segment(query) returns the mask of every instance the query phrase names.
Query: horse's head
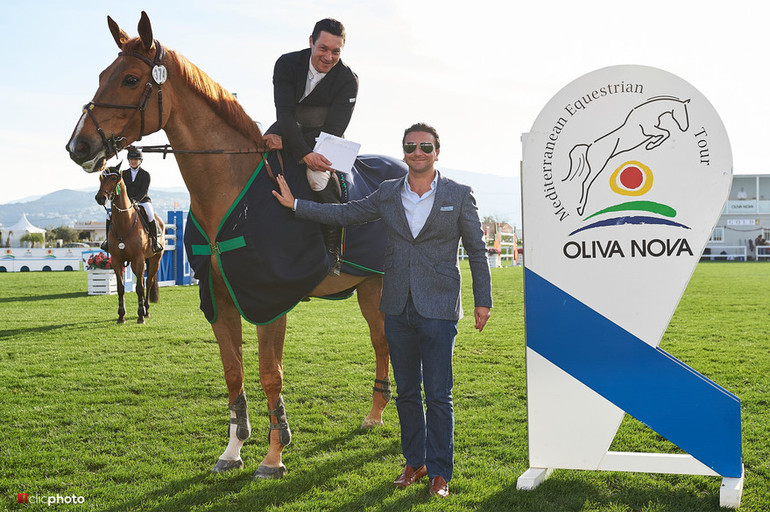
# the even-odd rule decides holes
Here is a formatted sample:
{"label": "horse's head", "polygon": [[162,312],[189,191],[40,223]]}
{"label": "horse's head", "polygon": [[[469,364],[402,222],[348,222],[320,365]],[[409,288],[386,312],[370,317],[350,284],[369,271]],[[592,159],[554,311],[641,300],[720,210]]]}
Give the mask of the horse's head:
{"label": "horse's head", "polygon": [[681,131],[684,132],[688,130],[690,125],[689,121],[688,106],[690,100],[689,98],[685,100],[680,100],[678,105],[673,109],[672,116]]}
{"label": "horse's head", "polygon": [[112,202],[116,194],[126,193],[121,174],[120,169],[122,162],[116,166],[105,169],[99,177],[100,181],[100,187],[95,197],[96,202],[103,207],[107,201]]}
{"label": "horse's head", "polygon": [[139,37],[132,39],[108,16],[108,25],[114,39],[121,51],[117,59],[99,75],[99,85],[93,100],[84,107],[82,115],[66,147],[72,159],[87,172],[99,172],[105,168],[106,161],[130,144],[148,134],[160,130],[168,119],[171,111],[170,91],[162,86],[168,76],[164,64],[165,50],[153,37],[152,28],[147,14],[143,11],[138,25]]}

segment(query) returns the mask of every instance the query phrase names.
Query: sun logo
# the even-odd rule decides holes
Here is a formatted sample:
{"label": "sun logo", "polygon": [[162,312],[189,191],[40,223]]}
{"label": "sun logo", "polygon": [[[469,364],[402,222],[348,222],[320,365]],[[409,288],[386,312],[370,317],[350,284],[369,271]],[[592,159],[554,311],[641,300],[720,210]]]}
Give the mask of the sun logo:
{"label": "sun logo", "polygon": [[619,166],[612,174],[609,181],[611,189],[618,194],[630,196],[640,196],[645,194],[653,187],[653,174],[650,168],[646,165],[637,161],[628,161]]}

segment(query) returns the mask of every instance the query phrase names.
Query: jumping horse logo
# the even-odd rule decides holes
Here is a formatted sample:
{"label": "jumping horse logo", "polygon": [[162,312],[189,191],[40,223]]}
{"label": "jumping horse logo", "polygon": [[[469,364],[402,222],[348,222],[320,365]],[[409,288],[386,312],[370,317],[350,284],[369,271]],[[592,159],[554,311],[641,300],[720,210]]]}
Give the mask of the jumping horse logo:
{"label": "jumping horse logo", "polygon": [[658,147],[671,136],[671,132],[664,127],[664,119],[668,114],[683,133],[689,129],[689,121],[687,105],[691,99],[682,100],[672,96],[656,96],[633,108],[619,127],[600,137],[590,144],[577,144],[569,151],[570,167],[568,174],[562,181],[573,180],[577,177],[582,177],[581,197],[577,209],[578,214],[582,216],[585,210],[589,189],[598,176],[603,172],[612,158],[643,145],[648,152]]}

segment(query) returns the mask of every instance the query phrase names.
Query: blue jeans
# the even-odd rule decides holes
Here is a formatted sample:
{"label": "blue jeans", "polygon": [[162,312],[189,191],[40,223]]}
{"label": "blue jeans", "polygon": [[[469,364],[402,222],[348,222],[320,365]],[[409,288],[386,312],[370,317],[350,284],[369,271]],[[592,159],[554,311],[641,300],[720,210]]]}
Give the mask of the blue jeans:
{"label": "blue jeans", "polygon": [[[408,464],[416,469],[425,464],[430,478],[441,475],[447,482],[451,480],[453,469],[454,431],[454,417],[452,395],[453,380],[452,357],[457,329],[457,321],[425,318],[419,315],[410,296],[403,312],[398,315],[385,315],[385,332],[388,342],[397,390],[396,403],[400,422],[402,451]],[[422,390],[424,386],[426,410],[423,409]]]}

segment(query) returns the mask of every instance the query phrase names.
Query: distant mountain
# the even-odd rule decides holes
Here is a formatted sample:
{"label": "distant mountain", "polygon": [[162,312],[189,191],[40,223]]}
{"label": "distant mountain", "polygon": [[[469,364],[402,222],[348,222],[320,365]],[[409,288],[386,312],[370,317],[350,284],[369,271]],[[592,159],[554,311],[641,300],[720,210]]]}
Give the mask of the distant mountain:
{"label": "distant mountain", "polygon": [[[25,212],[30,222],[36,226],[43,228],[51,228],[65,225],[72,226],[76,222],[101,221],[105,218],[104,209],[94,201],[94,190],[75,190],[65,189],[48,194],[34,200],[0,205],[0,224],[6,227],[15,224]],[[476,198],[481,218],[493,216],[496,220],[521,227],[520,183],[518,178],[508,177],[449,169],[440,169],[444,175],[454,180],[472,187]],[[165,218],[164,212],[174,209],[174,203],[178,202],[178,209],[189,211],[190,201],[188,191],[183,188],[164,189],[160,188],[153,188],[151,194],[154,209]]]}
{"label": "distant mountain", "polygon": [[[29,221],[37,227],[46,228],[58,227],[63,225],[72,226],[77,222],[96,221],[103,221],[105,217],[104,209],[96,203],[94,190],[76,190],[64,189],[43,196],[34,200],[0,205],[0,224],[6,227],[15,224],[25,212]],[[178,202],[180,210],[189,210],[189,195],[186,189],[153,189],[151,195],[154,208],[159,213],[174,209],[174,202]]]}

